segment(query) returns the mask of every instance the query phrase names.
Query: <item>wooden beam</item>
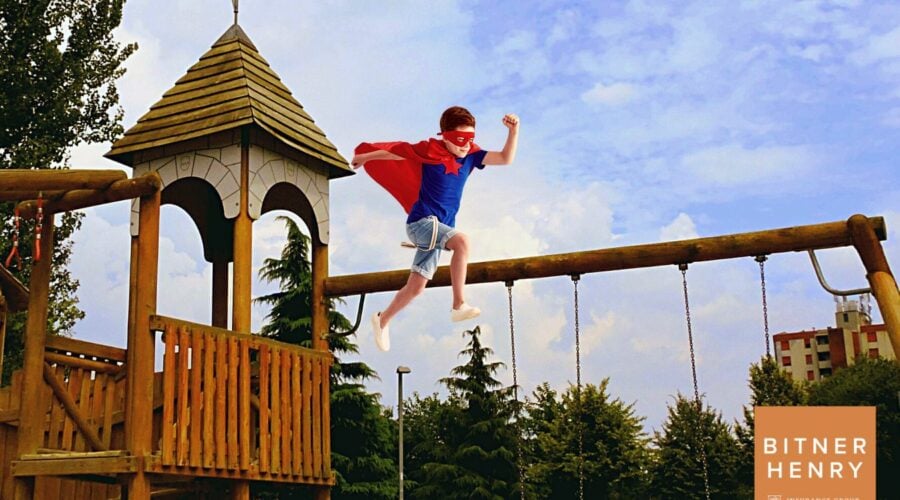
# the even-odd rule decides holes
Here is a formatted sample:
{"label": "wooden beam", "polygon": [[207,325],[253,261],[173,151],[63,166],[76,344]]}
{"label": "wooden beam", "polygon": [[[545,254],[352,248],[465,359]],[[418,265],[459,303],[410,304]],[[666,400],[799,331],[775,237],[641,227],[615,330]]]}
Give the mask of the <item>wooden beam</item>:
{"label": "wooden beam", "polygon": [[118,452],[84,453],[70,453],[58,455],[24,455],[21,460],[12,461],[11,470],[13,475],[18,477],[28,476],[66,475],[117,473],[132,473],[138,471],[140,467],[140,463],[137,457]]}
{"label": "wooden beam", "polygon": [[95,430],[91,426],[86,418],[82,415],[74,398],[56,376],[54,371],[50,366],[45,363],[43,367],[43,378],[50,386],[54,394],[63,406],[66,412],[76,425],[77,429],[82,435],[90,446],[97,451],[107,451]]}
{"label": "wooden beam", "polygon": [[[778,253],[850,246],[853,242],[846,220],[827,223],[662,243],[648,244],[551,255],[472,263],[468,267],[467,284],[507,281],[650,267],[764,255]],[[399,290],[408,280],[409,270],[392,271],[332,277],[325,280],[325,295],[331,297]],[[450,286],[449,266],[440,266],[429,287]],[[883,217],[867,218],[879,240],[886,240],[886,229]]]}
{"label": "wooden beam", "polygon": [[58,190],[47,191],[29,190],[4,190],[0,192],[0,201],[23,201],[37,198],[41,193],[45,200],[57,199],[67,192],[66,191]]}
{"label": "wooden beam", "polygon": [[853,239],[853,243],[867,271],[867,278],[882,315],[895,356],[900,358],[900,293],[875,229],[866,218],[860,215],[854,215],[848,221],[848,227]]}
{"label": "wooden beam", "polygon": [[105,189],[115,182],[127,178],[127,174],[123,171],[118,170],[56,169],[5,169],[0,171],[0,185],[8,187],[8,190],[25,191],[40,191],[86,189]]}
{"label": "wooden beam", "polygon": [[[52,214],[42,220],[41,253],[46,257],[33,264],[29,285],[30,291],[24,343],[23,381],[20,399],[20,425],[18,429],[17,455],[21,455],[35,452],[43,444],[45,415],[46,409],[41,406],[42,380],[48,311],[49,293],[54,243],[54,218]],[[26,477],[15,481],[13,497],[17,500],[31,499],[34,494],[34,482]]]}
{"label": "wooden beam", "polygon": [[[85,208],[98,205],[146,196],[159,191],[162,187],[162,180],[155,171],[142,176],[131,179],[121,179],[102,189],[81,189],[69,191],[61,197],[44,203],[44,212],[58,213]],[[20,215],[27,218],[33,216],[37,209],[37,203],[34,199],[19,204]]]}

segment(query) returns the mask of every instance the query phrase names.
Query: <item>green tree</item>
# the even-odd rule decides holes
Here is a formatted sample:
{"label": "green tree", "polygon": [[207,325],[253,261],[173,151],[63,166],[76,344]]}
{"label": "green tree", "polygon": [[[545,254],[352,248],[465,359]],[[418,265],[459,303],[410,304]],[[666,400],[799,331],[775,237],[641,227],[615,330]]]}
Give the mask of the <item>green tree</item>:
{"label": "green tree", "polygon": [[[123,62],[137,49],[135,44],[122,45],[114,40],[112,32],[121,22],[123,1],[100,1],[0,0],[0,168],[50,169],[67,167],[71,148],[80,144],[108,142],[122,133],[121,121],[123,114],[114,82],[124,73]],[[51,334],[70,334],[72,326],[85,315],[78,307],[77,291],[78,283],[67,270],[72,250],[71,235],[80,228],[81,214],[69,213],[58,218],[51,279],[48,329]],[[11,316],[8,326],[3,380],[10,380],[8,374],[21,365],[24,313]],[[27,285],[30,276],[31,246],[34,236],[34,221],[29,220],[22,223],[20,251],[25,259],[24,268],[13,267],[12,272]],[[0,254],[5,259],[10,251],[13,238],[13,203],[0,203]]]}
{"label": "green tree", "polygon": [[460,355],[468,357],[466,364],[455,367],[451,372],[453,376],[440,380],[451,392],[451,403],[442,408],[440,424],[444,433],[431,448],[436,460],[422,466],[422,483],[410,493],[413,498],[472,499],[502,499],[514,497],[519,488],[515,458],[516,437],[514,427],[510,423],[513,416],[512,387],[503,388],[494,375],[503,363],[487,361],[493,351],[480,342],[480,327],[464,332],[472,338]]}
{"label": "green tree", "polygon": [[538,498],[577,498],[579,483],[578,425],[582,428],[584,493],[586,498],[637,498],[645,495],[648,463],[647,440],[641,425],[643,418],[634,415],[634,407],[608,395],[608,377],[598,385],[588,384],[583,386],[581,392],[581,409],[577,403],[577,387],[571,387],[558,399],[557,394],[545,383],[534,392],[535,402],[527,405],[528,413],[526,428],[532,437],[528,462],[530,466],[527,478],[528,488]]}
{"label": "green tree", "polygon": [[[377,375],[364,362],[342,362],[337,355],[358,354],[358,348],[349,337],[332,333],[329,337],[329,345],[336,358],[331,371],[332,464],[337,476],[337,483],[332,492],[333,499],[387,499],[396,497],[397,493],[393,423],[384,413],[378,401],[379,395],[365,392],[362,382]],[[280,291],[257,298],[256,302],[271,305],[271,310],[260,333],[277,340],[307,347],[311,347],[311,319],[312,275],[310,256],[310,240],[292,219],[282,216],[275,219],[284,223],[287,230],[287,241],[280,258],[266,258],[259,275],[268,282],[279,282]],[[329,298],[327,308],[331,332],[346,332],[351,326],[348,319],[334,309],[335,301]],[[265,489],[270,495],[276,494],[283,498],[291,498],[294,493],[278,487],[266,487],[255,490],[258,495]]]}
{"label": "green tree", "polygon": [[895,498],[900,489],[900,477],[897,473],[900,468],[900,362],[881,358],[875,359],[860,358],[854,365],[837,371],[830,377],[810,386],[809,404],[815,406],[876,406],[876,475],[878,498]]}
{"label": "green tree", "polygon": [[718,413],[708,406],[701,410],[693,400],[678,393],[674,406],[668,406],[668,417],[664,423],[662,432],[655,432],[653,442],[656,448],[656,456],[651,468],[651,494],[657,498],[705,498],[705,492],[701,449],[706,452],[710,493],[712,498],[735,498],[739,487],[735,472],[738,458],[737,444],[729,426]]}
{"label": "green tree", "polygon": [[772,357],[763,357],[758,364],[752,364],[749,370],[751,395],[749,408],[743,407],[744,421],[743,425],[736,423],[735,431],[739,447],[738,479],[741,485],[741,493],[751,495],[754,487],[754,417],[753,408],[757,406],[796,406],[805,404],[806,397],[805,386],[801,383],[795,382],[789,373],[779,367],[776,360]]}

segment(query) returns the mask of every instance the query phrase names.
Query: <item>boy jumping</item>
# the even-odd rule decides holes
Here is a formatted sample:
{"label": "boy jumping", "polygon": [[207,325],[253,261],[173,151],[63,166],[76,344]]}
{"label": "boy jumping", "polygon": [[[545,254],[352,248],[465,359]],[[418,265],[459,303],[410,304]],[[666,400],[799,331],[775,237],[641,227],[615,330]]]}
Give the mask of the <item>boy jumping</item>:
{"label": "boy jumping", "polygon": [[453,252],[450,268],[453,297],[451,320],[455,322],[476,318],[481,310],[465,303],[464,294],[469,248],[469,236],[454,228],[464,187],[469,176],[476,168],[481,169],[486,165],[503,165],[512,163],[516,154],[519,120],[515,114],[506,114],[501,121],[509,130],[503,150],[498,152],[481,150],[474,142],[475,117],[465,108],[454,106],[445,110],[440,119],[441,139],[431,139],[414,144],[402,142],[378,143],[363,143],[356,147],[352,163],[354,168],[365,167],[370,176],[391,193],[407,211],[407,234],[416,248],[410,275],[406,284],[400,289],[386,309],[373,315],[372,322],[377,347],[384,352],[390,349],[389,321],[424,290],[437,268],[441,250],[447,249]]}

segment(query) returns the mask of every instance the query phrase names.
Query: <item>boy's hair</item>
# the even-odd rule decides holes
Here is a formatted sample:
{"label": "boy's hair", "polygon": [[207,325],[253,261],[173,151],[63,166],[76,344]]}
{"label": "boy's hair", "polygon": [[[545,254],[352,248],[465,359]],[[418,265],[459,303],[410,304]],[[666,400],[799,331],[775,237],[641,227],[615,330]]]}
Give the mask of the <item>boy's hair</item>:
{"label": "boy's hair", "polygon": [[476,122],[474,115],[465,108],[458,106],[452,106],[444,111],[440,119],[440,126],[441,132],[454,130],[458,127],[463,126],[470,126],[475,127]]}

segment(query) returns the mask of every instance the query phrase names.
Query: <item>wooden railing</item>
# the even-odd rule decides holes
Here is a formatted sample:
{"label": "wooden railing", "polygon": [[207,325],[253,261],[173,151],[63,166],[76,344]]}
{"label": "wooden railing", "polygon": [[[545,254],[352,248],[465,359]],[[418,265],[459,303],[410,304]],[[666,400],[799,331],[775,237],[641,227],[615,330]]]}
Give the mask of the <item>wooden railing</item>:
{"label": "wooden railing", "polygon": [[201,475],[232,476],[236,473],[258,477],[293,476],[295,481],[319,483],[331,481],[329,417],[329,374],[332,358],[328,352],[315,351],[256,336],[154,315],[151,319],[151,330],[164,332],[162,428],[160,434],[160,465],[165,468],[190,468]]}

